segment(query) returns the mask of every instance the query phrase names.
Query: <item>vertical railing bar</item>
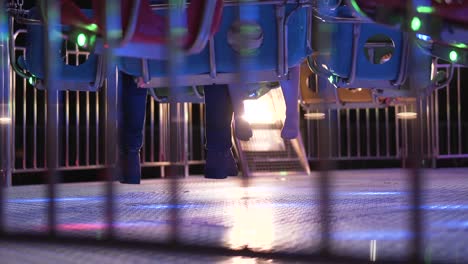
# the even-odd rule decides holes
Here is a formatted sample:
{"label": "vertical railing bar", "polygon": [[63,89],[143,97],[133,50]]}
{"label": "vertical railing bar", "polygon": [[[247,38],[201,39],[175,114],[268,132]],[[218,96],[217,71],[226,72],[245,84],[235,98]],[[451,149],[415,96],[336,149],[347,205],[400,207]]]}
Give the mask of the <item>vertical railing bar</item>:
{"label": "vertical railing bar", "polygon": [[14,114],[11,111],[12,96],[11,91],[12,91],[11,82],[11,71],[8,66],[9,60],[9,53],[7,49],[7,35],[8,29],[7,27],[8,23],[4,8],[5,4],[3,0],[0,0],[0,7],[3,7],[0,11],[0,59],[1,57],[0,66],[0,117],[8,119],[4,123],[0,121],[0,236],[4,234],[5,230],[5,205],[4,188],[9,187],[11,179],[10,173],[13,166],[11,163],[10,149],[11,145],[14,145],[11,140],[11,130],[14,126],[13,119]]}
{"label": "vertical railing bar", "polygon": [[117,86],[122,84],[117,81],[119,78],[114,56],[112,49],[117,46],[117,42],[121,35],[120,27],[121,23],[121,17],[117,15],[121,13],[120,5],[111,0],[106,0],[104,3],[105,7],[101,14],[101,23],[105,29],[103,33],[104,48],[105,68],[107,79],[105,93],[105,114],[106,118],[105,123],[105,141],[106,145],[105,149],[106,157],[106,182],[104,187],[105,195],[105,226],[106,224],[105,235],[106,239],[111,240],[115,239],[115,227],[114,223],[115,219],[115,192],[113,182],[115,178],[120,178],[119,170],[115,163],[117,158],[119,140],[116,138],[119,134],[118,115],[119,117],[117,106],[121,106],[118,103],[119,97],[117,89],[122,88]]}
{"label": "vertical railing bar", "polygon": [[67,167],[69,166],[70,150],[69,146],[70,142],[70,128],[69,130],[70,122],[70,98],[69,93],[71,93],[67,90],[65,93],[65,167]]}
{"label": "vertical railing bar", "polygon": [[366,156],[369,157],[370,157],[370,137],[371,139],[370,132],[370,109],[368,108],[365,109],[366,119]]}
{"label": "vertical railing bar", "polygon": [[436,157],[437,157],[441,154],[440,151],[440,131],[439,110],[439,90],[436,90],[435,93],[435,127],[436,137],[435,135],[436,141]]}
{"label": "vertical railing bar", "polygon": [[375,108],[376,116],[376,156],[379,157],[380,155],[380,113],[379,108]]}
{"label": "vertical railing bar", "polygon": [[204,160],[205,160],[205,149],[204,151],[205,145],[205,128],[205,113],[204,115],[205,110],[205,106],[204,104],[200,104],[199,110],[200,118],[200,131],[201,129],[200,138],[200,142],[202,143],[201,152],[201,159]]}
{"label": "vertical railing bar", "polygon": [[394,120],[395,124],[395,133],[396,137],[395,144],[395,150],[397,158],[402,156],[400,144],[400,130],[399,123],[398,119],[396,115],[399,111],[400,107],[398,106],[394,106],[395,112],[394,110],[395,116]]}
{"label": "vertical railing bar", "polygon": [[[27,162],[26,164],[27,156],[27,141],[26,143],[27,137],[27,88],[25,84],[25,80],[21,78],[23,85],[22,84],[23,92],[23,96],[22,100],[23,104],[23,118],[22,127],[23,131],[22,136],[22,148],[23,146],[22,155],[23,155],[22,162],[22,168],[25,169],[27,168]],[[16,82],[15,80],[15,84],[16,86]]]}
{"label": "vertical railing bar", "polygon": [[355,109],[356,115],[356,119],[357,131],[356,135],[357,147],[357,157],[360,158],[361,156],[361,144],[360,121],[360,109],[358,108],[359,109]]}
{"label": "vertical railing bar", "polygon": [[37,116],[38,111],[37,110],[37,89],[33,88],[33,99],[34,103],[33,108],[33,168],[36,169],[37,169],[38,165],[37,164],[38,155],[37,144],[37,131],[38,127]]}
{"label": "vertical railing bar", "polygon": [[57,26],[59,23],[60,15],[57,0],[48,0],[44,2],[44,8],[47,18],[43,22],[45,26],[44,35],[44,49],[45,59],[44,63],[45,75],[45,83],[47,99],[47,113],[48,121],[47,126],[46,140],[48,148],[47,152],[48,182],[48,186],[47,191],[49,200],[48,203],[48,227],[49,235],[54,236],[57,234],[57,225],[56,195],[56,184],[59,175],[57,170],[58,164],[59,147],[58,118],[58,86],[55,78],[58,73],[57,65],[50,63],[56,61],[57,55],[59,36]]}
{"label": "vertical railing bar", "polygon": [[95,96],[96,100],[95,125],[96,125],[95,130],[96,154],[96,158],[95,156],[96,161],[96,165],[100,164],[100,146],[99,142],[101,142],[99,134],[100,134],[100,127],[99,129],[100,123],[100,92],[96,92]]}
{"label": "vertical railing bar", "polygon": [[[164,153],[166,141],[165,140],[164,133],[165,135],[165,129],[163,120],[165,115],[165,111],[164,108],[166,104],[161,104],[160,102],[159,107],[159,119],[158,117],[159,123],[159,142],[158,159],[159,161],[163,161],[164,157],[163,158],[162,153]],[[160,173],[162,178],[166,177],[165,176],[165,171],[164,166],[160,166]]]}
{"label": "vertical railing bar", "polygon": [[390,157],[390,142],[389,125],[389,111],[388,107],[385,107],[385,120],[386,142],[386,148],[385,146],[386,152],[386,157]]}
{"label": "vertical railing bar", "polygon": [[[333,155],[332,147],[333,145],[332,141],[332,137],[330,135],[328,138],[328,144],[329,148],[328,153],[328,158],[331,159]],[[331,135],[332,135],[332,126],[331,122],[328,122],[328,134]],[[331,109],[328,109],[327,111],[327,115],[330,119],[331,117]]]}
{"label": "vertical railing bar", "polygon": [[426,126],[427,136],[426,140],[427,150],[427,157],[429,160],[432,156],[432,148],[431,139],[433,135],[432,136],[431,121],[431,99],[431,95],[427,95],[425,96],[426,100],[426,107],[425,111],[426,117]]}
{"label": "vertical railing bar", "polygon": [[460,101],[461,95],[461,82],[460,73],[461,75],[460,67],[457,67],[457,119],[458,137],[458,141],[457,139],[458,145],[458,154],[462,154],[462,147],[463,143],[462,136],[462,132],[461,113],[461,99]]}
{"label": "vertical railing bar", "polygon": [[154,114],[155,108],[155,100],[151,99],[150,100],[150,142],[150,161],[153,162],[155,161],[155,154],[154,156],[155,149],[154,144],[155,146],[155,142],[154,138],[155,138],[154,132],[155,112]]}
{"label": "vertical railing bar", "polygon": [[[404,127],[404,131],[405,135],[404,138],[405,140],[404,145],[405,153],[405,157],[408,157],[409,152],[408,135],[408,121],[405,119],[403,122]],[[404,108],[404,112],[407,112],[407,105],[405,105]]]}
{"label": "vertical railing bar", "polygon": [[[9,160],[11,161],[10,167],[10,171],[7,171],[7,176],[6,185],[7,187],[12,185],[12,172],[16,167],[15,161],[11,157],[13,157],[16,150],[15,144],[16,140],[16,118],[17,120],[16,113],[17,108],[16,97],[16,93],[17,89],[14,81],[16,78],[14,71],[9,67],[8,74],[5,73],[9,78],[8,82],[10,94],[11,108],[11,113],[10,113],[12,120],[11,124],[11,128],[8,133],[9,133],[11,146],[9,151],[7,155],[11,155],[10,156]],[[7,54],[5,56],[7,59],[7,64],[12,59],[8,57],[10,52],[6,51]],[[5,34],[9,30],[5,29]],[[4,16],[5,20],[8,17]],[[8,24],[4,25],[8,27]],[[0,18],[1,21],[1,15]]]}
{"label": "vertical railing bar", "polygon": [[76,114],[75,125],[75,129],[76,135],[75,133],[76,138],[75,145],[76,146],[75,153],[75,166],[79,166],[80,162],[79,163],[80,159],[80,128],[79,130],[80,124],[80,113],[81,109],[80,104],[80,94],[77,90],[75,93],[76,97],[75,99],[76,103]]}
{"label": "vertical railing bar", "polygon": [[[446,91],[446,106],[447,130],[446,128],[447,134],[447,154],[451,154],[451,126],[450,103],[450,83],[445,87]],[[449,73],[448,69],[446,72],[446,78],[448,77]]]}
{"label": "vertical railing bar", "polygon": [[336,109],[337,115],[337,124],[338,130],[337,128],[338,142],[338,158],[341,158],[342,154],[342,147],[341,140],[342,142],[341,133],[342,133],[341,126],[341,111],[340,109]]}
{"label": "vertical railing bar", "polygon": [[85,159],[86,165],[89,166],[90,162],[90,93],[88,90],[86,93],[85,91],[86,97],[86,142],[85,147],[86,145]]}
{"label": "vertical railing bar", "polygon": [[187,106],[187,113],[188,119],[187,124],[188,126],[186,134],[187,132],[188,134],[188,147],[187,145],[188,151],[185,153],[188,153],[187,160],[193,160],[194,155],[193,150],[193,107],[193,103],[188,103]]}
{"label": "vertical railing bar", "polygon": [[346,110],[346,126],[347,144],[347,157],[350,158],[351,156],[351,140],[350,129],[350,110],[348,107]]}

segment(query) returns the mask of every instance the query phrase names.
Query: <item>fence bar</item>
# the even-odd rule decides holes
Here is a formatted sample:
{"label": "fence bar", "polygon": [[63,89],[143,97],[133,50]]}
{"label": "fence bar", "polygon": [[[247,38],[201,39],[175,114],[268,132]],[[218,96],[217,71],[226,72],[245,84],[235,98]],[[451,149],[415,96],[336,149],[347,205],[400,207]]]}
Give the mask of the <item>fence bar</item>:
{"label": "fence bar", "polygon": [[80,114],[81,109],[80,100],[80,93],[78,92],[74,92],[75,96],[76,106],[76,110],[75,117],[76,115],[75,124],[75,129],[76,137],[75,150],[76,148],[75,155],[75,165],[79,165],[80,163],[80,147],[81,149],[80,141],[81,137],[80,134],[80,130],[79,128],[81,115]]}
{"label": "fence bar", "polygon": [[113,184],[114,178],[120,178],[120,172],[118,168],[114,166],[116,160],[117,146],[118,142],[117,138],[119,125],[117,125],[118,119],[118,95],[118,74],[114,56],[110,48],[116,47],[118,39],[121,35],[120,29],[120,18],[112,14],[120,14],[120,6],[111,0],[105,0],[105,6],[104,15],[101,14],[102,24],[105,29],[103,39],[106,46],[104,50],[105,62],[107,77],[107,81],[105,97],[106,107],[106,125],[105,129],[106,141],[105,153],[106,159],[106,178],[105,191],[106,195],[105,206],[105,222],[106,224],[105,237],[111,241],[115,236],[115,228],[114,223],[115,213],[114,206],[115,197]]}
{"label": "fence bar", "polygon": [[356,113],[356,117],[357,133],[356,132],[357,156],[358,158],[361,157],[361,141],[360,130],[361,132],[360,125],[360,109],[356,109],[355,111]]}
{"label": "fence bar", "polygon": [[56,0],[46,0],[42,7],[44,11],[46,18],[44,22],[45,27],[44,34],[44,49],[45,59],[44,63],[45,75],[45,83],[47,98],[47,131],[46,135],[47,148],[48,186],[47,190],[49,202],[48,205],[48,230],[50,236],[57,236],[57,231],[56,226],[57,222],[56,197],[56,185],[59,175],[57,170],[58,164],[59,145],[58,106],[58,87],[57,83],[58,67],[55,63],[57,55],[57,50],[59,50],[59,41],[60,35],[58,30],[58,26],[60,17],[59,8],[58,4]]}
{"label": "fence bar", "polygon": [[99,142],[100,142],[99,138],[100,130],[100,98],[99,93],[96,93],[95,97],[96,99],[96,110],[95,114],[96,122],[95,120],[96,129],[95,127],[96,139],[96,159],[95,163],[96,165],[100,164],[100,146]]}
{"label": "fence bar", "polygon": [[[450,103],[450,84],[449,84],[445,87],[446,93],[446,120],[447,124],[446,128],[447,134],[446,140],[447,138],[447,154],[451,154],[451,132],[450,130],[451,126],[451,122]],[[446,79],[449,75],[449,72],[447,69],[446,74]]]}
{"label": "fence bar", "polygon": [[461,113],[461,79],[460,75],[461,73],[460,67],[458,67],[457,70],[457,126],[458,144],[458,154],[462,154],[462,132]]}
{"label": "fence bar", "polygon": [[11,93],[11,88],[9,66],[9,55],[7,46],[8,40],[8,25],[4,7],[5,5],[4,1],[0,0],[0,237],[5,233],[5,215],[4,188],[11,185],[11,176],[12,170],[11,151],[13,144],[11,140],[11,130],[13,126],[12,122],[11,101],[12,100]]}

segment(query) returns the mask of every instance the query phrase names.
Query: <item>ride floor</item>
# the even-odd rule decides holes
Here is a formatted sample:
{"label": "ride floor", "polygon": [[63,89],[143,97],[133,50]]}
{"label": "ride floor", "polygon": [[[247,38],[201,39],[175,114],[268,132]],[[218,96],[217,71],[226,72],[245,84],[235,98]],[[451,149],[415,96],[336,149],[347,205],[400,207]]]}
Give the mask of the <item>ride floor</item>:
{"label": "ride floor", "polygon": [[[320,213],[318,172],[309,176],[304,175],[262,176],[251,179],[246,188],[236,176],[225,180],[208,180],[196,175],[179,181],[178,200],[180,237],[183,242],[210,245],[220,245],[236,249],[246,247],[257,250],[273,250],[292,252],[312,252],[318,249],[320,242]],[[410,193],[407,170],[397,169],[379,170],[356,170],[332,171],[330,175],[332,196],[332,211],[330,216],[332,253],[359,257],[367,260],[391,258],[396,259],[405,259],[409,253],[412,234],[410,224],[411,218]],[[425,170],[423,176],[422,207],[424,234],[424,258],[427,264],[433,261],[445,263],[468,263],[468,168]],[[227,257],[199,256],[129,249],[116,249],[94,248],[86,245],[70,246],[53,244],[0,242],[0,259],[2,263],[154,263],[195,263],[281,263],[285,262],[237,257]],[[163,240],[169,238],[171,229],[171,200],[170,191],[171,181],[167,179],[144,180],[141,185],[123,185],[116,183],[116,234],[118,238],[145,240]],[[99,183],[58,184],[57,217],[59,233],[80,236],[102,237],[105,229],[104,219],[105,207],[104,185]],[[7,231],[45,232],[47,224],[47,212],[46,185],[18,186],[7,189],[5,205]]]}

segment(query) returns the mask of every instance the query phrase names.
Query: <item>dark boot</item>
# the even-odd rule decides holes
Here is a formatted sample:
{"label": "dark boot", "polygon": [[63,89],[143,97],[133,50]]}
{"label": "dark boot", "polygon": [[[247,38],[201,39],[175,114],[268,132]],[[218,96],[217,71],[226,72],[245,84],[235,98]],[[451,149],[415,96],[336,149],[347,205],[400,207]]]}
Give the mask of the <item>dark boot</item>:
{"label": "dark boot", "polygon": [[119,179],[121,183],[134,184],[139,184],[141,177],[140,156],[140,152],[143,142],[143,134],[146,106],[146,97],[147,93],[146,89],[139,89],[132,76],[119,72],[120,78],[121,98],[120,133],[120,147],[119,164],[121,171],[121,178]]}
{"label": "dark boot", "polygon": [[205,178],[216,179],[223,179],[229,176],[237,176],[238,171],[237,165],[232,153],[231,149],[225,150],[224,151],[210,150],[208,148],[206,157],[205,174]]}
{"label": "dark boot", "polygon": [[205,86],[205,98],[206,134],[206,145],[207,153],[206,157],[205,176],[206,178],[217,179],[223,179],[229,176],[233,176],[238,174],[237,166],[231,151],[232,144],[231,139],[231,123],[233,114],[232,105],[227,85],[212,85],[208,86]]}
{"label": "dark boot", "polygon": [[134,152],[120,153],[119,160],[121,171],[121,176],[119,180],[121,183],[130,184],[140,184],[141,175],[140,156],[140,152],[138,151]]}

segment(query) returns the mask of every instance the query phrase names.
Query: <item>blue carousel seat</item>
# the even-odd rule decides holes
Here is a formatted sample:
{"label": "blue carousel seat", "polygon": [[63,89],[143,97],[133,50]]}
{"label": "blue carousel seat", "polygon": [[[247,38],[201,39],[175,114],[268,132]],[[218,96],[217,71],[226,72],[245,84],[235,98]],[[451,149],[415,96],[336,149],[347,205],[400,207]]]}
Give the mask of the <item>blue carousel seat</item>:
{"label": "blue carousel seat", "polygon": [[[269,71],[273,73],[278,64],[278,36],[276,22],[276,13],[274,5],[260,5],[256,7],[260,18],[256,22],[262,30],[263,38],[261,45],[257,48],[244,66],[244,70],[252,72]],[[225,73],[235,73],[239,71],[238,58],[240,55],[228,42],[230,31],[237,17],[237,7],[231,6],[225,6],[223,12],[221,24],[218,32],[214,37],[214,56],[216,68],[216,73],[219,76]],[[290,67],[299,65],[310,52],[310,50],[307,46],[307,16],[306,9],[300,8],[291,15],[288,23],[287,48],[287,63]],[[210,63],[210,51],[208,46],[198,54],[186,56],[183,64],[179,70],[180,78],[191,76],[194,78],[187,78],[186,82],[181,82],[187,85],[201,85],[217,83],[228,83],[231,81],[224,79],[220,79],[208,76],[213,67]],[[120,57],[118,66],[120,70],[137,77],[143,76],[142,61],[141,59],[127,57]],[[147,60],[149,77],[153,79],[160,79],[168,76],[165,60]],[[270,81],[277,80],[277,74],[275,73],[267,77],[259,77],[254,81]],[[167,84],[163,82],[150,82],[147,87],[163,87]],[[293,4],[288,4],[286,8],[286,12],[290,12],[297,6]]]}
{"label": "blue carousel seat", "polygon": [[[334,17],[327,14],[327,19],[315,19],[314,23],[321,37],[314,46],[316,53],[312,59],[317,73],[325,74],[327,78],[339,87],[370,87],[378,85],[382,88],[394,86],[391,83],[402,79],[402,68],[405,63],[405,46],[407,43],[404,33],[398,30],[367,21],[361,21],[357,18],[353,17],[348,7],[344,6],[337,9]],[[389,52],[392,57],[383,64],[378,61]],[[371,57],[368,50],[373,44],[375,47]]]}
{"label": "blue carousel seat", "polygon": [[[90,54],[87,59],[81,64],[77,66],[66,64],[64,59],[60,56],[56,56],[57,60],[48,62],[59,66],[59,71],[56,77],[57,81],[61,81],[65,83],[61,88],[73,90],[97,90],[102,83],[103,79],[100,75],[104,74],[98,71],[104,69],[98,65],[104,63],[97,54],[91,53]],[[44,50],[43,25],[29,24],[27,26],[28,35],[27,33],[26,45],[27,51],[25,56],[18,59],[20,67],[22,68],[31,74],[37,79],[44,79]],[[61,30],[66,31],[70,30],[68,26],[63,26]],[[92,12],[87,11],[86,14],[90,14]]]}

